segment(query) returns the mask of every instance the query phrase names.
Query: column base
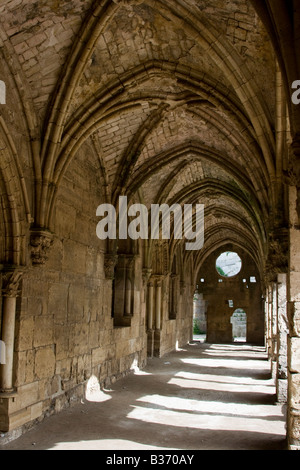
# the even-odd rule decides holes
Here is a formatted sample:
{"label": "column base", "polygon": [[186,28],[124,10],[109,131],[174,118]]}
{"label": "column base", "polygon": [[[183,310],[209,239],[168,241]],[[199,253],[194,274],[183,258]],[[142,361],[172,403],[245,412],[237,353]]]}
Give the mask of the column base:
{"label": "column base", "polygon": [[16,398],[17,394],[15,391],[9,392],[5,391],[7,392],[1,392],[0,395],[0,431],[3,432],[9,432],[12,428],[11,415],[13,411],[12,409]]}
{"label": "column base", "polygon": [[288,410],[288,446],[289,450],[300,450],[300,410],[297,410],[292,408]]}

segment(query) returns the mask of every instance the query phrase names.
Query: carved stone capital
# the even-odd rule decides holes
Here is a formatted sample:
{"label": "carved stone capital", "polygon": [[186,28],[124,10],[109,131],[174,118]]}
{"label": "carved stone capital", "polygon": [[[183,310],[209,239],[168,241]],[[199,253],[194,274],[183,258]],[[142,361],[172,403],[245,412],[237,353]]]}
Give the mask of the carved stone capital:
{"label": "carved stone capital", "polygon": [[296,187],[297,191],[297,196],[296,207],[298,218],[298,226],[300,226],[300,136],[298,133],[295,137],[290,147],[289,162],[287,171],[284,172],[285,182],[290,186]]}
{"label": "carved stone capital", "polygon": [[166,277],[160,274],[155,274],[151,276],[151,281],[152,279],[154,283],[155,282],[157,287],[161,287],[163,282],[165,278]]}
{"label": "carved stone capital", "polygon": [[53,238],[54,238],[52,233],[46,230],[36,229],[32,229],[30,238],[31,256],[33,266],[43,266],[48,260],[48,253],[53,243]]}
{"label": "carved stone capital", "polygon": [[277,281],[277,274],[282,273],[286,273],[288,269],[288,233],[286,229],[282,229],[280,233],[272,234],[270,238],[269,245],[269,251],[265,269],[265,278],[267,283]]}
{"label": "carved stone capital", "polygon": [[2,293],[3,297],[6,297],[13,298],[18,296],[20,292],[20,283],[22,278],[23,272],[20,267],[12,267],[7,269],[3,270],[2,275]]}
{"label": "carved stone capital", "polygon": [[114,254],[105,254],[104,259],[104,266],[105,278],[108,279],[113,280],[115,275],[115,268],[117,264],[118,260],[118,256]]}
{"label": "carved stone capital", "polygon": [[286,170],[284,173],[286,183],[292,186],[297,186],[300,182],[300,135],[295,137],[289,148],[289,156],[287,172]]}
{"label": "carved stone capital", "polygon": [[143,268],[142,272],[142,276],[144,285],[146,285],[151,277],[152,271],[152,269],[147,268]]}

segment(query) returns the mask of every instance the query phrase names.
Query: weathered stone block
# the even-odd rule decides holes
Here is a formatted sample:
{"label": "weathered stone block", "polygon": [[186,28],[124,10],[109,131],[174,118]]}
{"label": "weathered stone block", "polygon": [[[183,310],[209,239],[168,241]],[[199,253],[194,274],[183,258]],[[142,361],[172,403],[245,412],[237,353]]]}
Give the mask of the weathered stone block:
{"label": "weathered stone block", "polygon": [[57,322],[64,321],[67,317],[67,305],[69,286],[68,284],[61,283],[57,284],[50,285],[49,291],[48,314],[54,316],[54,322],[59,321]]}
{"label": "weathered stone block", "polygon": [[[87,247],[82,244],[74,242],[73,240],[65,240],[63,247],[63,260],[62,269],[74,273],[79,273],[84,274],[86,269],[86,257]],[[85,229],[86,231],[86,226]]]}
{"label": "weathered stone block", "polygon": [[9,416],[9,429],[12,430],[22,426],[23,425],[31,421],[31,414],[30,407],[21,410]]}
{"label": "weathered stone block", "polygon": [[[73,327],[73,334],[72,338],[73,344],[73,353],[75,356],[84,354],[90,350],[89,343],[89,325],[88,325],[84,323],[80,324],[75,324]],[[71,341],[70,339],[69,346],[71,346]]]}
{"label": "weathered stone block", "polygon": [[84,316],[85,294],[85,290],[84,286],[74,284],[69,287],[68,308],[68,319],[72,322],[78,322],[82,321]]}
{"label": "weathered stone block", "polygon": [[288,339],[289,349],[290,352],[288,356],[289,360],[288,367],[289,365],[289,371],[293,373],[300,373],[300,338],[293,337]]}
{"label": "weathered stone block", "polygon": [[21,333],[19,336],[19,342],[18,347],[17,345],[18,350],[22,351],[30,349],[32,349],[33,343],[33,337],[32,333],[34,330],[34,318],[33,316],[29,316],[20,320],[19,328]]}
{"label": "weathered stone block", "polygon": [[289,387],[290,405],[291,407],[300,412],[300,374],[290,374],[289,377]]}
{"label": "weathered stone block", "polygon": [[53,376],[55,369],[55,355],[52,347],[45,347],[47,348],[37,349],[35,357],[35,374],[37,379],[49,378]]}
{"label": "weathered stone block", "polygon": [[92,350],[92,367],[94,367],[100,365],[104,363],[106,359],[106,353],[105,349],[100,347]]}
{"label": "weathered stone block", "polygon": [[33,349],[28,351],[20,352],[19,355],[19,360],[17,368],[17,373],[16,386],[17,386],[30,383],[34,381],[34,353]]}
{"label": "weathered stone block", "polygon": [[18,387],[18,391],[17,404],[20,409],[23,408],[27,407],[39,401],[39,384],[37,381],[32,383]]}
{"label": "weathered stone block", "polygon": [[48,345],[53,343],[53,316],[38,316],[40,317],[35,317],[33,341],[33,346],[36,348]]}
{"label": "weathered stone block", "polygon": [[43,403],[41,402],[35,404],[30,407],[30,419],[33,420],[37,419],[41,417],[43,413]]}
{"label": "weathered stone block", "polygon": [[300,272],[291,272],[290,275],[290,298],[293,302],[294,301],[300,302],[300,293],[299,289],[300,281]]}
{"label": "weathered stone block", "polygon": [[56,361],[59,361],[68,357],[69,353],[69,333],[70,333],[68,325],[64,323],[58,324],[58,323],[54,325],[54,327],[53,340],[56,346]]}

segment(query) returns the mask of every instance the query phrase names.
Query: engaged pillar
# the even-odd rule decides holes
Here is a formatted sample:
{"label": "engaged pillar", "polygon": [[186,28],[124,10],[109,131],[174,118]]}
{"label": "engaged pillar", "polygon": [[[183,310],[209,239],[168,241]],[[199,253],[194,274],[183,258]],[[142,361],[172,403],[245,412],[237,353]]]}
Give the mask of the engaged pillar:
{"label": "engaged pillar", "polygon": [[16,306],[16,301],[19,290],[19,286],[22,274],[19,270],[13,270],[12,271],[8,271],[3,274],[2,297],[3,295],[2,318],[2,341],[5,346],[5,363],[1,365],[0,382],[0,386],[1,392],[8,393],[13,392],[13,370],[14,350],[15,328]]}
{"label": "engaged pillar", "polygon": [[300,351],[300,294],[299,290],[300,280],[300,259],[299,255],[300,237],[300,142],[299,138],[299,151],[297,156],[298,172],[298,186],[290,186],[290,241],[288,285],[288,313],[289,325],[288,348],[288,412],[287,429],[288,445],[290,450],[300,450]]}

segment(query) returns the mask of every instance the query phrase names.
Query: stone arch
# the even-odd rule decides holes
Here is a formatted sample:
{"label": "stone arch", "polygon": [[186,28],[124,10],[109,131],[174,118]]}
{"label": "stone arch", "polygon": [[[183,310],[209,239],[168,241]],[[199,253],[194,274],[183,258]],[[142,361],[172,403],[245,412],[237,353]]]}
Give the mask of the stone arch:
{"label": "stone arch", "polygon": [[299,20],[299,6],[297,0],[293,0],[290,2],[273,2],[269,0],[259,1],[261,0],[250,0],[261,19],[271,39],[276,56],[279,63],[283,78],[286,96],[288,97],[287,102],[291,123],[291,131],[294,138],[299,132],[300,126],[300,113],[298,105],[293,105],[291,98],[292,91],[292,84],[295,80],[299,80],[299,66],[300,68],[298,49],[299,51],[299,40],[296,36]]}
{"label": "stone arch", "polygon": [[180,286],[179,287],[180,277],[178,272],[179,270],[177,257],[176,253],[175,255],[174,253],[172,262],[170,263],[171,267],[171,269],[169,277],[169,319],[172,320],[176,319],[177,315],[178,306],[178,302]]}
{"label": "stone arch", "polygon": [[[255,344],[264,345],[264,313],[261,300],[263,287],[258,267],[253,257],[245,249],[241,248],[236,244],[223,243],[219,248],[213,251],[208,255],[199,268],[197,276],[197,284],[200,284],[199,279],[204,278],[205,282],[201,284],[201,287],[204,298],[207,302],[207,342],[219,342],[230,343],[233,341],[232,332],[232,324],[231,319],[233,314],[237,308],[243,308],[247,313],[247,341]],[[242,261],[242,267],[239,273],[232,277],[227,278],[221,275],[216,268],[216,259],[223,253],[228,251],[236,252],[240,257]],[[252,284],[249,277],[255,275],[258,282]]]}
{"label": "stone arch", "polygon": [[0,141],[2,157],[0,163],[0,170],[2,183],[1,188],[2,209],[4,216],[5,232],[4,243],[5,248],[3,254],[4,258],[2,262],[15,265],[27,265],[27,245],[26,247],[27,236],[26,232],[31,221],[31,214],[28,195],[24,177],[20,166],[18,163],[18,156],[12,139],[2,117],[0,117]]}
{"label": "stone arch", "polygon": [[[156,2],[155,6],[158,10],[167,8],[173,19],[196,36],[199,43],[204,49],[213,44],[212,55],[218,67],[235,82],[235,86],[238,95],[250,117],[258,139],[264,151],[264,157],[270,174],[273,174],[272,155],[274,147],[273,136],[256,88],[254,81],[245,65],[234,49],[229,44],[219,43],[218,35],[213,26],[206,21],[198,11],[197,16],[191,15],[187,5],[174,5],[166,0]],[[86,24],[90,28],[85,27],[82,31],[80,40],[75,48],[67,66],[61,86],[55,98],[57,105],[53,106],[53,112],[58,113],[59,119],[50,118],[42,155],[46,156],[44,176],[50,182],[54,177],[55,168],[61,145],[57,143],[63,140],[63,136],[67,115],[67,111],[79,79],[101,31],[122,4],[114,5],[107,3],[107,12],[102,6],[96,7],[96,13],[90,16]],[[56,191],[45,186],[43,192],[41,212],[42,225],[47,225],[49,221],[48,216],[49,212],[46,208]],[[93,133],[86,124],[86,118],[81,114],[80,121],[81,129],[89,132],[82,138],[86,139],[88,134]],[[83,37],[89,42],[90,48],[82,49]],[[74,71],[70,64],[77,63]],[[76,145],[80,145],[80,136],[77,140]],[[116,81],[116,86],[120,87],[120,81]],[[125,86],[122,81],[121,89]],[[71,134],[68,128],[68,136]],[[230,55],[231,60],[227,60]]]}

